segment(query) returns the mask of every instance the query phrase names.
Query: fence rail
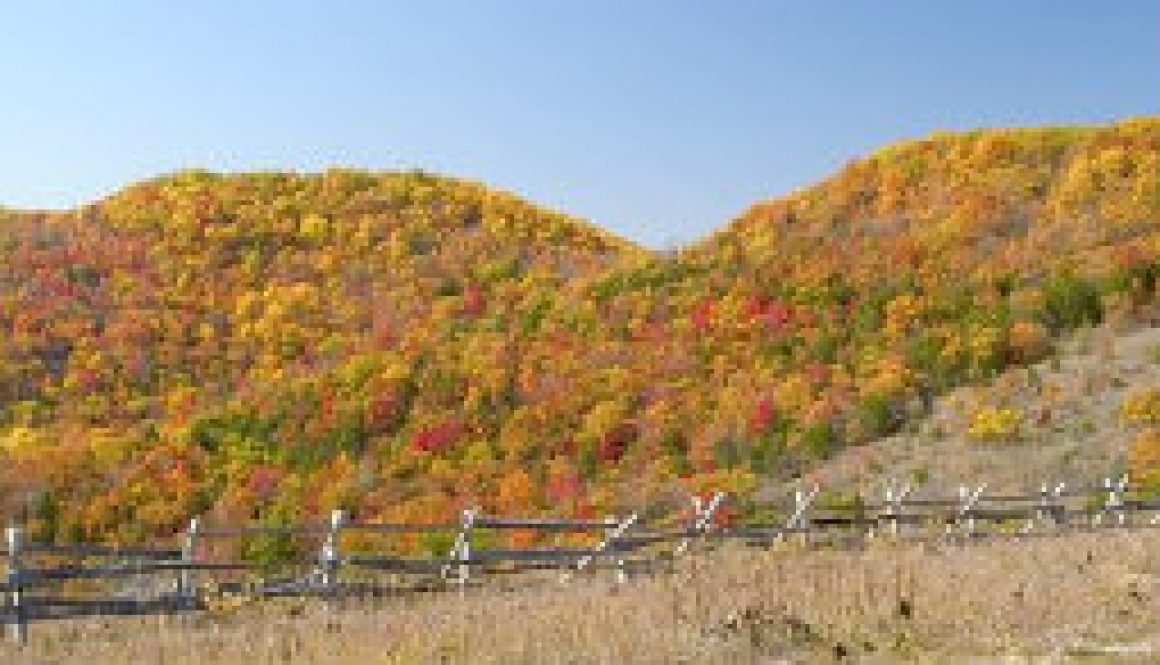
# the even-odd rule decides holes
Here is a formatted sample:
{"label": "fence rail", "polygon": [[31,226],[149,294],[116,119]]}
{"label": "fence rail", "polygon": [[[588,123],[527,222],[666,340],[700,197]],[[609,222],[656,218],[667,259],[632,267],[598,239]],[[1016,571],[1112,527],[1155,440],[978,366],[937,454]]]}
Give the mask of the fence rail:
{"label": "fence rail", "polygon": [[[88,616],[196,611],[205,607],[210,581],[218,588],[262,597],[371,595],[408,590],[458,588],[479,584],[483,576],[564,570],[564,580],[583,570],[613,570],[619,582],[632,573],[662,569],[698,542],[736,540],[758,547],[797,538],[808,543],[855,543],[871,538],[976,540],[1051,536],[1058,533],[1113,528],[1160,528],[1160,501],[1132,493],[1124,477],[1089,486],[1043,485],[1037,493],[986,495],[986,486],[960,487],[957,496],[915,497],[908,486],[889,486],[882,501],[819,506],[819,489],[797,491],[784,521],[733,525],[723,519],[719,508],[729,500],[723,492],[706,499],[694,496],[690,521],[678,527],[645,524],[634,514],[597,520],[486,516],[467,509],[458,523],[396,524],[351,521],[343,511],[335,511],[327,523],[267,526],[204,526],[199,518],[192,519],[177,548],[158,548],[26,542],[23,528],[16,526],[6,529],[7,551],[0,553],[9,571],[0,586],[4,599],[0,621],[9,625],[12,639],[23,645],[32,622]],[[242,539],[272,535],[320,538],[317,554],[296,564],[309,568],[307,575],[255,584],[214,580],[213,573],[261,572],[254,562],[207,560],[198,547],[209,539]],[[381,552],[343,552],[341,535],[354,532],[395,535],[442,533],[454,536],[454,543],[445,556],[411,557]],[[150,597],[74,597],[50,588],[72,580],[121,580],[149,576],[168,576],[169,586]],[[514,530],[553,534],[603,534],[598,544],[586,546],[483,547],[477,532]],[[410,587],[351,579],[358,572],[413,577]]]}

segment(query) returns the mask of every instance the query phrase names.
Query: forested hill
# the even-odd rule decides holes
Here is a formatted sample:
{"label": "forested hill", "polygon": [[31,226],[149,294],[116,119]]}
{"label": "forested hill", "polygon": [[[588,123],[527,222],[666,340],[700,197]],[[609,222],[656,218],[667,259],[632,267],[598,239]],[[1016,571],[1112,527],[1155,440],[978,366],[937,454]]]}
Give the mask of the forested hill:
{"label": "forested hill", "polygon": [[1096,128],[1003,130],[941,135],[879,151],[812,188],[762,204],[700,244],[672,253],[650,252],[592,226],[470,182],[424,175],[330,171],[320,175],[184,173],[149,181],[70,213],[0,213],[0,500],[4,513],[60,538],[149,539],[171,532],[196,512],[227,521],[305,519],[341,505],[366,518],[434,520],[470,503],[503,513],[601,514],[623,505],[660,505],[683,492],[719,487],[745,493],[763,476],[797,473],[837,449],[888,433],[920,407],[924,395],[1042,357],[1067,329],[1112,318],[1151,316],[1160,261],[1160,119],[1144,118]]}

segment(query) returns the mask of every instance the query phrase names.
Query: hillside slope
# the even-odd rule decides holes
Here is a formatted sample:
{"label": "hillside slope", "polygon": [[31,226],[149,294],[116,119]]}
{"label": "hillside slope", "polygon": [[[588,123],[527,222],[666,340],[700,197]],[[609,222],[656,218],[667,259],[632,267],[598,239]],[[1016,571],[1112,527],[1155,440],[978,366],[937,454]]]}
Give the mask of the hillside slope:
{"label": "hillside slope", "polygon": [[[1062,343],[1053,357],[1025,367],[1013,367],[990,380],[954,389],[935,399],[929,414],[912,419],[897,433],[846,449],[811,469],[805,480],[831,491],[834,497],[855,493],[880,499],[889,485],[910,484],[915,491],[951,497],[960,485],[987,484],[987,492],[1006,495],[1036,491],[1044,484],[1067,483],[1070,487],[1091,486],[1126,473],[1146,476],[1155,463],[1147,458],[1160,452],[1156,439],[1149,434],[1160,416],[1160,327],[1102,327],[1085,329]],[[763,492],[771,497],[783,497],[799,485],[796,481],[768,485]]]}
{"label": "hillside slope", "polygon": [[1031,363],[1051,353],[1054,341],[1074,327],[1152,316],[1160,235],[1160,122],[1144,118],[1102,128],[1003,130],[943,135],[890,148],[853,164],[818,186],[757,206],[724,229],[649,272],[617,270],[602,282],[614,287],[592,293],[599,303],[662,327],[667,360],[685,352],[688,363],[666,367],[649,352],[631,370],[656,385],[695,385],[641,415],[644,431],[664,430],[658,449],[682,467],[742,491],[753,486],[746,472],[792,477],[843,446],[886,436],[929,407],[932,397],[955,385],[986,380],[1010,365]]}
{"label": "hillside slope", "polygon": [[1105,127],[1058,130],[1002,130],[943,135],[881,151],[808,190],[758,206],[708,240],[672,255],[649,252],[588,225],[471,183],[419,174],[217,175],[194,171],[146,182],[73,213],[17,215],[0,225],[0,508],[48,535],[133,540],[169,534],[194,512],[229,521],[306,519],[341,505],[368,519],[444,519],[468,503],[496,512],[598,514],[627,505],[663,505],[685,492],[718,487],[748,494],[763,477],[789,479],[848,446],[893,433],[947,389],[1047,357],[1055,340],[1076,327],[1152,316],[1160,258],[1160,119],[1144,118]]}
{"label": "hillside slope", "polygon": [[[522,366],[520,341],[538,325],[539,311],[567,284],[643,251],[594,227],[470,183],[418,174],[372,174],[332,171],[322,175],[256,174],[227,177],[194,171],[143,183],[72,214],[29,214],[0,227],[0,280],[6,285],[0,308],[0,401],[6,426],[1,439],[0,489],[8,514],[32,513],[37,526],[63,536],[100,535],[136,539],[177,527],[188,515],[213,508],[220,519],[293,519],[358,500],[395,502],[400,496],[371,497],[381,475],[415,476],[415,464],[444,454],[455,444],[483,441],[480,456],[492,455],[488,439],[504,416]],[[444,493],[419,484],[404,491],[425,501]],[[420,512],[447,512],[438,502]]]}

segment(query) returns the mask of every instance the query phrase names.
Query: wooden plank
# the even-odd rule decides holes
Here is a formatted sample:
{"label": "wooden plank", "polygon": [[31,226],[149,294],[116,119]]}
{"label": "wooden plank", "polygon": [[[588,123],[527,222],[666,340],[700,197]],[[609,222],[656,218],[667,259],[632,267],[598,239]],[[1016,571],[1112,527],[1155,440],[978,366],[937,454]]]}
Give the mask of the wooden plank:
{"label": "wooden plank", "polygon": [[80,566],[66,566],[47,568],[26,569],[20,572],[20,580],[22,584],[32,584],[75,579],[99,579],[152,574],[160,572],[187,570],[209,571],[214,570],[252,570],[258,567],[254,564],[244,562],[200,563],[191,564],[180,561],[156,562],[109,566],[84,567]]}
{"label": "wooden plank", "polygon": [[[472,550],[469,557],[465,559],[457,559],[455,563],[464,563],[475,567],[501,563],[517,563],[543,561],[564,564],[574,562],[586,557],[611,557],[638,550],[650,542],[626,543],[615,541],[603,549],[593,548],[564,548]],[[396,570],[404,572],[430,572],[446,565],[446,559],[414,559],[352,555],[344,559],[344,563],[350,565],[383,570]]]}
{"label": "wooden plank", "polygon": [[957,507],[960,502],[956,499],[930,498],[926,499],[910,498],[900,502],[899,506],[905,507]]}
{"label": "wooden plank", "polygon": [[523,519],[505,519],[489,517],[480,517],[474,523],[475,528],[482,528],[502,530],[511,529],[532,529],[544,531],[567,532],[600,532],[617,526],[617,522],[603,521],[583,521],[540,519],[533,518]]}
{"label": "wooden plank", "polygon": [[408,573],[427,573],[434,574],[439,573],[446,564],[446,560],[442,558],[436,559],[423,559],[382,556],[350,555],[344,559],[344,563],[351,566],[384,571]]}
{"label": "wooden plank", "polygon": [[345,525],[343,530],[351,530],[376,533],[389,534],[434,533],[459,530],[460,525],[456,523],[432,524],[393,524],[363,523],[353,522]]}
{"label": "wooden plank", "polygon": [[28,543],[23,552],[30,554],[44,554],[66,556],[118,558],[152,558],[156,559],[177,558],[181,556],[181,549],[163,549],[74,544]]}
{"label": "wooden plank", "polygon": [[870,526],[876,524],[877,520],[867,517],[822,516],[815,516],[810,519],[812,525],[823,528],[828,527],[839,527]]}
{"label": "wooden plank", "polygon": [[199,537],[216,538],[228,538],[270,535],[311,535],[316,536],[328,534],[329,525],[278,525],[276,526],[254,526],[227,528],[223,527],[203,528],[199,531]]}
{"label": "wooden plank", "polygon": [[622,547],[614,543],[603,549],[589,548],[528,549],[490,550],[474,550],[469,561],[472,565],[503,562],[547,561],[563,563],[569,563],[577,561],[585,557],[592,557],[613,556],[631,551],[636,548]]}
{"label": "wooden plank", "polygon": [[1039,511],[1035,508],[1030,508],[1026,510],[1006,510],[986,508],[973,508],[963,513],[963,517],[973,517],[978,520],[989,521],[1028,520],[1036,517]]}
{"label": "wooden plank", "polygon": [[623,545],[632,546],[644,546],[655,544],[671,542],[697,536],[698,534],[694,529],[679,529],[667,531],[636,533],[630,533],[619,538],[617,542]]}
{"label": "wooden plank", "polygon": [[[27,612],[27,619],[34,621],[62,620],[96,616],[141,616],[196,611],[205,609],[201,603],[186,600],[166,599],[78,599],[44,596],[32,597]],[[12,614],[0,612],[0,621],[11,624],[15,619]]]}
{"label": "wooden plank", "polygon": [[1038,503],[1043,498],[1040,493],[1035,495],[988,495],[982,498],[981,503]]}
{"label": "wooden plank", "polygon": [[1154,500],[1150,501],[1139,499],[1129,499],[1124,501],[1123,508],[1128,510],[1145,511],[1156,511],[1160,510],[1160,501]]}
{"label": "wooden plank", "polygon": [[871,517],[872,521],[879,525],[891,523],[914,525],[930,521],[939,519],[942,514],[936,512],[924,513],[907,512],[909,513],[886,514],[886,513],[875,515]]}

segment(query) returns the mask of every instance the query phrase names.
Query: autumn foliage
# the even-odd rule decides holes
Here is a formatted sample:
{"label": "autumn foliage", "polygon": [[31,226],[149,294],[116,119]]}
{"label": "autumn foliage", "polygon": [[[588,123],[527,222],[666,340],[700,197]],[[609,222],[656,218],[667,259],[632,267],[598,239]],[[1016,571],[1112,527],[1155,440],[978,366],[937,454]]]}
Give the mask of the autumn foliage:
{"label": "autumn foliage", "polygon": [[1042,357],[1066,330],[1111,318],[1148,316],[1160,268],[1160,120],[1145,118],[1097,128],[1006,130],[937,135],[880,151],[808,189],[757,206],[706,240],[674,253],[657,253],[479,184],[419,173],[215,174],[190,170],[135,185],[97,203],[66,213],[0,213],[0,509],[61,539],[150,540],[174,532],[194,513],[233,519],[308,519],[342,506],[364,518],[441,521],[468,504],[492,511],[597,514],[650,501],[691,483],[704,490],[751,490],[757,476],[795,473],[844,444],[885,433],[921,407],[923,396]]}

